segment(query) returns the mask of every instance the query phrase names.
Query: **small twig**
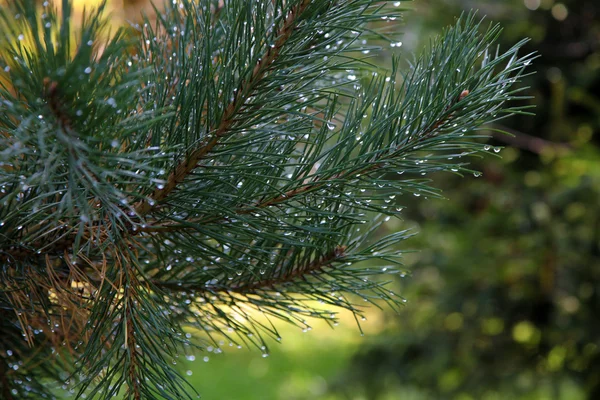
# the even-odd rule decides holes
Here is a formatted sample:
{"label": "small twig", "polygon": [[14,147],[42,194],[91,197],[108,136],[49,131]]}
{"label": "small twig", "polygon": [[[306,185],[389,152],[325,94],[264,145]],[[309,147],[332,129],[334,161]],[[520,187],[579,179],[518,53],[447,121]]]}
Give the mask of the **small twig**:
{"label": "small twig", "polygon": [[130,382],[128,386],[133,392],[134,400],[141,400],[141,395],[139,389],[140,382],[137,378],[137,373],[136,368],[138,367],[137,362],[137,352],[134,327],[131,310],[132,305],[130,297],[127,297],[126,323],[125,346],[128,350],[130,358],[130,363],[128,373]]}
{"label": "small twig", "polygon": [[62,129],[71,131],[71,118],[67,114],[61,100],[61,94],[58,86],[58,82],[52,80],[48,77],[43,79],[44,91],[43,96],[47,103],[51,111],[58,121]]}
{"label": "small twig", "polygon": [[[236,215],[243,215],[252,213],[258,209],[263,208],[284,202],[310,191],[316,190],[333,181],[340,179],[344,179],[351,175],[356,175],[371,172],[380,168],[386,162],[385,158],[360,169],[349,170],[340,172],[330,177],[322,179],[317,178],[304,184],[300,187],[291,190],[270,199],[260,201],[250,206],[238,208],[235,212]],[[186,225],[178,223],[167,223],[158,225],[146,224],[148,225],[140,230],[148,233],[155,232],[167,232],[186,228]],[[437,121],[416,138],[415,144],[424,139],[432,136],[438,129],[452,118],[454,114],[450,114]],[[191,224],[205,224],[223,220],[224,217],[202,217],[185,221]],[[446,107],[446,112],[469,94],[469,90],[463,90],[456,100]],[[189,225],[190,230],[194,227]]]}
{"label": "small twig", "polygon": [[[454,114],[452,113],[437,121],[418,138],[424,138],[432,136],[439,127],[446,123],[453,118]],[[459,102],[463,100],[471,92],[468,90],[463,90],[460,94],[458,98],[453,101],[452,103],[445,108],[444,112],[448,112],[451,108]]]}
{"label": "small twig", "polygon": [[186,291],[207,292],[211,293],[222,292],[235,293],[243,295],[254,293],[258,291],[275,290],[275,286],[285,284],[327,267],[345,256],[346,246],[336,246],[333,250],[303,267],[292,269],[288,271],[279,277],[272,277],[267,279],[240,285],[233,286],[199,285],[197,283],[189,284],[178,282],[166,282],[158,280],[151,281],[155,287],[178,291]]}
{"label": "small twig", "polygon": [[206,142],[195,149],[183,160],[179,163],[169,175],[166,183],[162,189],[156,189],[150,196],[150,200],[143,200],[135,204],[135,211],[138,216],[142,217],[149,213],[156,205],[164,200],[197,166],[198,162],[216,146],[222,138],[228,135],[235,121],[235,117],[255,88],[265,75],[269,67],[276,59],[295,28],[298,19],[312,0],[304,0],[290,10],[283,23],[276,35],[277,39],[273,47],[269,46],[266,52],[257,62],[248,80],[244,80],[236,92],[234,99],[225,109],[220,123],[214,131],[211,138]]}

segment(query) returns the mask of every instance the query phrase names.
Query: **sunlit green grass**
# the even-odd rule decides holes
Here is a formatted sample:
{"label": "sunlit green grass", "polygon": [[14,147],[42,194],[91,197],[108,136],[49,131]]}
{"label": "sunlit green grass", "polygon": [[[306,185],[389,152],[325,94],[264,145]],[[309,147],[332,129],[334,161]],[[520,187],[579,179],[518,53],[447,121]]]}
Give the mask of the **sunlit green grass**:
{"label": "sunlit green grass", "polygon": [[[263,357],[260,351],[246,348],[238,349],[234,346],[224,345],[222,354],[204,353],[197,354],[194,362],[185,362],[184,375],[188,370],[193,374],[187,379],[200,394],[202,399],[211,400],[278,400],[323,399],[334,398],[327,395],[328,383],[334,381],[337,375],[344,369],[352,355],[364,339],[350,316],[344,316],[339,327],[332,329],[324,323],[315,323],[312,330],[304,333],[298,328],[281,324],[278,328],[283,338],[282,343],[271,342],[269,357]],[[376,331],[379,325],[378,316],[375,314],[362,326],[367,333]],[[208,361],[203,360],[207,355]]]}

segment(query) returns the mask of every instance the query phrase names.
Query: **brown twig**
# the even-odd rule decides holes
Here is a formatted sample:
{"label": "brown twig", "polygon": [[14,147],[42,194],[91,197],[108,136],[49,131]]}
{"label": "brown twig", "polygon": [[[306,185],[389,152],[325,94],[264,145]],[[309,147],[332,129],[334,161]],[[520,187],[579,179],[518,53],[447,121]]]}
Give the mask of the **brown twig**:
{"label": "brown twig", "polygon": [[205,285],[189,284],[178,282],[166,282],[158,280],[152,281],[152,284],[157,287],[177,291],[190,291],[214,293],[221,292],[234,293],[244,295],[251,294],[258,291],[275,290],[276,285],[282,285],[304,277],[309,274],[322,270],[345,256],[346,246],[336,246],[332,251],[314,260],[303,267],[289,270],[280,276],[245,284],[230,286]]}
{"label": "brown twig", "polygon": [[[292,199],[307,192],[319,189],[325,185],[339,179],[344,179],[352,175],[364,174],[381,168],[385,160],[381,160],[363,168],[339,172],[330,177],[322,179],[318,179],[304,183],[303,186],[293,189],[272,198],[260,201],[250,206],[238,208],[235,212],[236,215],[245,215],[254,212],[258,209],[281,203]],[[179,223],[167,223],[165,224],[155,225],[149,224],[145,227],[141,228],[141,231],[149,233],[156,232],[165,232],[183,229],[187,226]],[[431,137],[439,128],[452,119],[453,115],[452,113],[437,121],[416,138],[415,145],[421,140]],[[222,217],[201,217],[196,219],[185,221],[194,224],[205,224],[225,219]],[[452,102],[446,109],[446,111],[463,99],[469,94],[469,90],[463,90],[457,99]]]}
{"label": "brown twig", "polygon": [[[426,138],[431,136],[440,127],[449,121],[455,115],[452,113],[437,121],[420,136],[420,138]],[[465,98],[471,92],[468,90],[463,90],[460,94],[458,98],[457,98],[449,105],[445,108],[445,112],[449,111],[452,107]]]}
{"label": "brown twig", "polygon": [[129,390],[133,392],[133,398],[136,400],[140,400],[141,398],[139,387],[140,382],[137,378],[138,372],[137,374],[136,368],[138,368],[137,357],[137,352],[134,326],[133,323],[133,316],[131,312],[131,308],[133,305],[129,296],[127,296],[126,325],[125,347],[128,349],[130,359],[130,363],[128,371],[129,380],[130,382],[128,386]]}
{"label": "brown twig", "polygon": [[265,75],[270,65],[276,60],[295,27],[300,16],[312,0],[304,0],[290,10],[283,23],[276,35],[277,39],[273,47],[269,47],[265,53],[256,64],[248,80],[244,80],[236,92],[233,100],[225,109],[221,121],[214,131],[210,139],[195,149],[183,160],[178,164],[170,174],[163,188],[155,190],[150,196],[150,200],[142,200],[135,205],[136,214],[143,217],[151,211],[154,207],[165,199],[196,167],[199,161],[219,143],[220,139],[228,135],[235,122],[235,117],[255,88]]}
{"label": "brown twig", "polygon": [[57,81],[52,81],[49,77],[43,79],[44,91],[43,96],[52,112],[58,121],[60,126],[64,130],[71,130],[71,119],[65,111],[66,106],[62,103],[61,94]]}

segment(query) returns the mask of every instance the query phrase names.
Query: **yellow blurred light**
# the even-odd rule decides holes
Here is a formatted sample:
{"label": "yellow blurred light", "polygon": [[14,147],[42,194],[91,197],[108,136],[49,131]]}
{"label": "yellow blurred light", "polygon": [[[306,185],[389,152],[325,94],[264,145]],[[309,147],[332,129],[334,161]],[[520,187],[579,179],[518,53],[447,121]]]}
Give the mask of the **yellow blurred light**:
{"label": "yellow blurred light", "polygon": [[567,296],[560,299],[560,304],[563,309],[569,314],[573,314],[579,310],[580,304],[579,300],[576,297],[572,296]]}
{"label": "yellow blurred light", "polygon": [[551,218],[552,212],[550,208],[546,203],[542,202],[535,202],[531,205],[531,209],[534,219],[539,222],[548,222]]}
{"label": "yellow blurred light", "polygon": [[553,147],[549,146],[545,146],[542,150],[540,156],[543,163],[548,164],[553,161],[554,161],[557,155],[557,152]]}
{"label": "yellow blurred light", "polygon": [[528,344],[537,344],[540,338],[540,334],[536,327],[532,323],[528,321],[523,321],[516,324],[513,328],[512,335],[514,340],[519,343]]}
{"label": "yellow blurred light", "polygon": [[457,368],[453,368],[444,372],[439,378],[438,383],[441,390],[445,392],[449,392],[455,389],[459,386],[463,379],[461,371]]}
{"label": "yellow blurred light", "polygon": [[445,319],[444,321],[444,325],[448,331],[456,331],[462,328],[464,320],[463,315],[460,313],[457,312],[449,314]]}
{"label": "yellow blurred light", "polygon": [[568,11],[567,7],[563,4],[561,3],[557,3],[552,7],[551,12],[552,16],[558,21],[562,21],[566,19],[568,15]]}
{"label": "yellow blurred light", "polygon": [[552,349],[548,355],[547,360],[547,364],[548,370],[553,371],[557,371],[561,369],[564,363],[567,353],[567,349],[562,346],[557,346]]}
{"label": "yellow blurred light", "polygon": [[526,7],[530,10],[536,10],[540,7],[541,3],[541,0],[524,0],[524,3]]}
{"label": "yellow blurred light", "polygon": [[507,164],[513,162],[519,157],[519,153],[518,149],[510,147],[508,147],[502,150],[502,162]]}

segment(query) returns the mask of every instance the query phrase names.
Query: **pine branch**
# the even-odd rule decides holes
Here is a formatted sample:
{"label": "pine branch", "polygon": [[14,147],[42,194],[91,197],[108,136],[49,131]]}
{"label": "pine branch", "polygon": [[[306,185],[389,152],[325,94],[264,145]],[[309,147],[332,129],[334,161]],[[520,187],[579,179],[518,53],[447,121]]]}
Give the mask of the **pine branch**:
{"label": "pine branch", "polygon": [[170,3],[154,22],[140,26],[140,43],[132,49],[122,32],[103,42],[100,12],[87,17],[79,34],[72,31],[67,0],[61,15],[46,6],[42,16],[31,0],[19,0],[0,12],[0,27],[7,37],[0,58],[0,104],[0,309],[11,310],[0,330],[22,358],[31,353],[17,328],[20,324],[31,346],[51,347],[37,340],[48,318],[54,325],[47,343],[64,342],[63,360],[80,364],[53,366],[54,358],[36,359],[30,368],[40,370],[39,383],[61,369],[84,375],[77,387],[79,397],[109,399],[123,390],[128,399],[189,398],[185,384],[169,360],[192,345],[182,326],[192,326],[204,332],[203,339],[217,348],[220,338],[255,346],[267,353],[266,337],[280,337],[269,318],[278,318],[306,329],[312,317],[335,323],[335,312],[314,307],[314,301],[362,315],[362,303],[399,309],[404,301],[385,286],[402,269],[398,244],[411,234],[401,231],[372,241],[382,223],[400,213],[402,195],[438,196],[425,176],[438,172],[471,172],[460,158],[485,152],[477,132],[485,124],[525,109],[505,105],[520,93],[513,87],[533,57],[517,55],[523,41],[504,53],[488,53],[500,31],[494,26],[483,33],[473,15],[465,16],[442,34],[405,74],[398,73],[399,61],[394,58],[391,74],[378,69],[369,59],[393,38],[392,21],[400,17],[395,5],[369,0],[226,2],[220,10],[213,1]]}
{"label": "pine branch", "polygon": [[324,268],[331,266],[332,263],[339,262],[345,257],[345,246],[337,246],[333,250],[314,260],[307,265],[294,268],[286,272],[276,272],[274,277],[268,279],[232,286],[225,286],[203,285],[199,286],[195,283],[187,284],[179,282],[172,282],[155,280],[151,283],[158,288],[166,289],[176,291],[193,291],[197,293],[216,293],[220,292],[235,293],[244,295],[271,290],[276,290],[277,287],[299,280],[305,280],[307,276],[319,272]]}
{"label": "pine branch", "polygon": [[235,116],[243,107],[248,98],[267,72],[270,66],[277,58],[286,42],[291,35],[303,12],[310,4],[312,0],[302,0],[302,2],[292,7],[276,34],[276,40],[273,47],[269,47],[256,64],[248,80],[243,80],[240,87],[236,92],[233,100],[225,109],[221,121],[214,131],[210,140],[193,150],[186,159],[180,162],[170,174],[163,188],[155,190],[150,197],[151,201],[143,200],[138,203],[135,208],[137,215],[144,216],[152,210],[153,206],[165,200],[170,193],[197,167],[199,161],[209,153],[219,143],[220,139],[230,134],[230,129],[235,122]]}
{"label": "pine branch", "polygon": [[[211,139],[191,152],[186,159],[180,162],[169,175],[166,184],[160,189],[156,189],[150,197],[150,200],[143,199],[135,205],[135,213],[139,216],[144,216],[167,197],[176,187],[180,183],[197,167],[198,162],[216,146],[221,138],[227,136],[231,127],[235,122],[235,115],[242,107],[256,86],[262,79],[271,65],[277,58],[285,43],[293,32],[295,25],[303,12],[310,4],[311,0],[303,0],[302,2],[292,7],[276,35],[276,41],[273,47],[269,47],[256,64],[248,81],[244,80],[236,94],[234,99],[226,108],[221,121]],[[61,105],[57,95],[57,83],[45,78],[44,84],[47,88],[46,93],[51,108],[64,128],[69,128],[69,119],[61,110]],[[57,251],[61,251],[72,246],[79,232],[75,232],[68,237],[54,243],[53,248]],[[27,249],[17,248],[8,250],[6,255],[16,259],[33,255],[35,251]],[[34,248],[42,247],[41,243],[34,244]]]}
{"label": "pine branch", "polygon": [[[396,155],[397,152],[403,151],[408,147],[413,147],[417,146],[425,140],[437,133],[438,129],[451,120],[454,114],[447,111],[454,107],[468,95],[469,91],[465,89],[460,94],[450,105],[446,107],[444,115],[421,134],[412,138],[410,142],[399,145],[388,154],[380,155],[369,165],[339,172],[330,177],[318,178],[305,182],[299,187],[288,191],[275,197],[260,201],[251,206],[233,210],[234,214],[239,216],[248,214],[267,207],[294,200],[295,198],[320,189],[325,185],[337,182],[343,182],[357,175],[367,174],[377,170]],[[155,225],[147,225],[139,230],[146,233],[171,231],[179,229],[189,229],[193,228],[193,224],[204,224],[215,223],[223,219],[222,218],[209,216],[192,219],[187,220],[185,224],[177,223],[170,223]]]}

